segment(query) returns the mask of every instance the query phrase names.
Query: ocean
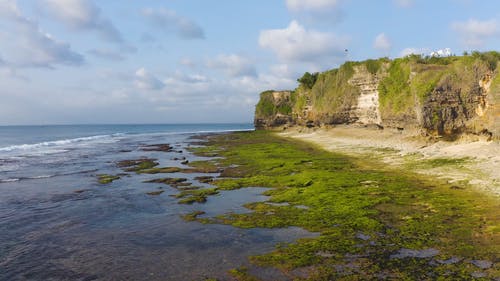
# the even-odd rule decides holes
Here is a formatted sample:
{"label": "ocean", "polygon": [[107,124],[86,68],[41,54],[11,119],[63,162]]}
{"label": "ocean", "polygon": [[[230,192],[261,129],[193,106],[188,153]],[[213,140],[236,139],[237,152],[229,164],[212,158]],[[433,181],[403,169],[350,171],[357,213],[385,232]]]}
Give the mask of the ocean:
{"label": "ocean", "polygon": [[[222,133],[253,129],[253,124],[185,124],[181,125],[76,125],[54,126],[0,126],[0,280],[203,280],[208,277],[227,280],[227,270],[241,266],[250,266],[246,257],[272,251],[277,243],[291,242],[311,234],[299,228],[273,229],[240,229],[224,225],[209,225],[184,221],[180,216],[200,209],[210,216],[230,212],[247,212],[242,206],[246,202],[265,201],[267,197],[261,194],[266,188],[248,188],[236,191],[225,191],[211,198],[204,204],[182,205],[173,197],[178,191],[173,188],[145,182],[162,176],[130,173],[109,184],[103,185],[98,182],[98,175],[124,173],[115,163],[145,157],[158,159],[160,166],[186,167],[178,159],[192,161],[203,160],[187,151],[193,136],[210,133]],[[175,150],[168,152],[142,150],[145,145],[169,143]],[[198,174],[175,174],[163,175],[163,177],[185,177],[194,184],[203,185],[194,179]],[[147,193],[161,189],[165,192],[153,197]],[[272,272],[263,274],[273,276]]]}

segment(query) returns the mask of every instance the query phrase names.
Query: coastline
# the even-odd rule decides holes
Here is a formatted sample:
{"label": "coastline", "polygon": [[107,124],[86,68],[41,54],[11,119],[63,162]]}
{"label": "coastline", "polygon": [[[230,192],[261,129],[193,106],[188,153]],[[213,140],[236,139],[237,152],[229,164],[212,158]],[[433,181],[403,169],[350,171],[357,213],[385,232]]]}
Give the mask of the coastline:
{"label": "coastline", "polygon": [[301,127],[292,127],[278,133],[279,136],[300,140],[315,144],[328,151],[342,153],[351,156],[373,159],[379,161],[390,168],[399,169],[408,169],[419,174],[432,176],[443,179],[450,183],[459,183],[476,189],[494,197],[500,199],[500,143],[496,141],[488,141],[485,137],[473,136],[467,136],[453,142],[442,141],[432,141],[412,133],[401,132],[396,130],[382,130],[349,126],[337,126],[331,128],[309,129]]}
{"label": "coastline", "polygon": [[[299,239],[294,243],[277,245],[273,252],[248,257],[252,267],[240,267],[228,272],[236,280],[277,280],[261,278],[259,268],[277,269],[285,280],[335,280],[350,277],[365,279],[377,278],[399,280],[430,279],[443,276],[450,280],[465,280],[477,278],[492,280],[499,276],[498,255],[499,251],[498,200],[461,182],[450,183],[432,176],[423,176],[401,166],[389,165],[379,161],[381,156],[396,152],[386,146],[374,147],[349,146],[352,150],[349,155],[344,151],[325,151],[324,147],[305,138],[319,132],[307,129],[292,129],[284,133],[261,131],[208,136],[203,146],[193,149],[195,155],[217,157],[206,161],[205,165],[214,165],[223,171],[210,183],[218,191],[228,191],[254,187],[270,188],[262,194],[269,197],[266,201],[243,204],[249,213],[229,213],[213,216],[206,214],[199,209],[184,216],[185,220],[208,224],[223,224],[245,229],[298,227],[320,235],[314,238]],[[447,157],[421,161],[424,165],[447,166],[460,165],[468,160],[449,161]],[[324,141],[332,142],[325,132]],[[359,132],[368,139],[365,130]]]}

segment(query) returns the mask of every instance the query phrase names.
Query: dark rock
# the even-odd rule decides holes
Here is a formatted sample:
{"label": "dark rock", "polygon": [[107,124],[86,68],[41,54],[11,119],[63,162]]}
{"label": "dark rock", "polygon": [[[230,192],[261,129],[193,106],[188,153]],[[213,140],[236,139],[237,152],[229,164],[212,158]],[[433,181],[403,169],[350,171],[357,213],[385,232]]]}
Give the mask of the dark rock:
{"label": "dark rock", "polygon": [[146,145],[141,148],[141,150],[146,151],[154,151],[169,152],[174,148],[168,144],[153,144],[151,145]]}
{"label": "dark rock", "polygon": [[198,176],[200,177],[196,177],[193,179],[197,180],[202,183],[207,183],[212,182],[214,178],[211,176]]}
{"label": "dark rock", "polygon": [[163,190],[160,190],[156,191],[148,192],[146,193],[147,195],[156,196],[162,194],[164,191]]}
{"label": "dark rock", "polygon": [[452,257],[446,260],[437,260],[438,263],[443,264],[455,264],[463,260],[463,258],[457,257]]}
{"label": "dark rock", "polygon": [[483,272],[475,272],[471,273],[471,276],[474,278],[483,278],[487,277],[487,273]]}
{"label": "dark rock", "polygon": [[472,260],[471,263],[472,264],[482,269],[488,269],[492,267],[493,265],[494,264],[490,261],[484,260]]}
{"label": "dark rock", "polygon": [[439,250],[431,248],[419,250],[410,249],[402,248],[397,253],[390,256],[391,259],[412,258],[430,258],[435,256],[439,254]]}

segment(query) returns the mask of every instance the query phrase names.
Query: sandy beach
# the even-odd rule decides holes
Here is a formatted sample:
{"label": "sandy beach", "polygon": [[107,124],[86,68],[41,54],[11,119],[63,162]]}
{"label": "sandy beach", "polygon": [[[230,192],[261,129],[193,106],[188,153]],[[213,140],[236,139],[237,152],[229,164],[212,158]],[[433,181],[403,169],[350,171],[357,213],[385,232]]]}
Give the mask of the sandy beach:
{"label": "sandy beach", "polygon": [[475,136],[467,136],[453,142],[429,140],[414,133],[408,133],[395,130],[384,130],[347,126],[339,126],[331,128],[312,129],[300,128],[289,128],[285,131],[279,133],[279,135],[314,143],[327,150],[364,158],[374,159],[395,168],[406,168],[418,173],[446,179],[450,183],[459,182],[491,195],[500,199],[500,143],[496,141],[489,141],[484,138]]}

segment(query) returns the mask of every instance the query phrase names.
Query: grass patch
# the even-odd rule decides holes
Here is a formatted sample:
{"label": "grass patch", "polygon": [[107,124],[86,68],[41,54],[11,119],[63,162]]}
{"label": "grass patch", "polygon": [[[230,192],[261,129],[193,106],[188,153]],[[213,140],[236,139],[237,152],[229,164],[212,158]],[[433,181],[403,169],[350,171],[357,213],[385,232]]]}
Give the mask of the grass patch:
{"label": "grass patch", "polygon": [[432,159],[424,160],[424,165],[428,165],[431,167],[436,167],[447,166],[451,165],[458,166],[466,164],[471,161],[471,159],[467,157],[463,157],[465,158],[436,158]]}
{"label": "grass patch", "polygon": [[274,97],[273,95],[274,91],[269,91],[261,92],[259,101],[256,106],[255,111],[255,115],[259,118],[268,118],[273,116],[277,114],[289,115],[292,111],[292,106],[291,99],[287,98],[279,102],[275,101]]}
{"label": "grass patch", "polygon": [[[276,203],[289,203],[289,205],[273,205],[260,202],[245,205],[251,212],[243,214],[224,214],[213,218],[193,219],[205,223],[221,223],[243,228],[276,228],[294,226],[321,233],[319,237],[299,240],[295,243],[278,245],[275,251],[267,254],[251,257],[251,261],[257,265],[275,267],[292,276],[295,268],[311,268],[309,278],[293,277],[299,280],[333,280],[346,278],[350,280],[371,279],[382,276],[397,280],[411,280],[415,278],[432,280],[445,273],[452,279],[471,279],[470,274],[478,269],[470,265],[470,260],[479,259],[497,262],[500,256],[499,203],[472,191],[454,188],[449,184],[433,179],[424,178],[407,171],[389,171],[377,164],[372,165],[364,159],[357,159],[324,151],[312,145],[278,137],[268,132],[257,131],[210,137],[207,144],[220,149],[222,158],[218,160],[218,165],[228,167],[235,165],[239,168],[238,178],[218,178],[212,182],[219,189],[234,189],[248,187],[269,187],[265,194],[271,196],[270,201]],[[422,250],[434,249],[440,252],[436,257],[410,257],[392,258],[402,249]],[[463,261],[452,264],[442,264],[437,260],[445,260],[455,256],[461,257]],[[429,165],[449,165],[451,160],[435,158]],[[498,276],[498,264],[485,272],[489,277]],[[467,158],[452,161],[467,161]],[[308,208],[293,207],[301,205]]]}
{"label": "grass patch", "polygon": [[347,62],[339,68],[320,73],[316,82],[310,92],[311,103],[314,109],[314,113],[325,123],[341,123],[346,121],[341,115],[335,116],[336,114],[340,114],[343,110],[348,109],[355,105],[360,92],[358,88],[349,84],[348,80],[354,75],[353,62]]}

